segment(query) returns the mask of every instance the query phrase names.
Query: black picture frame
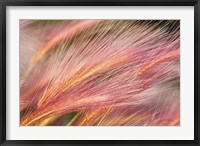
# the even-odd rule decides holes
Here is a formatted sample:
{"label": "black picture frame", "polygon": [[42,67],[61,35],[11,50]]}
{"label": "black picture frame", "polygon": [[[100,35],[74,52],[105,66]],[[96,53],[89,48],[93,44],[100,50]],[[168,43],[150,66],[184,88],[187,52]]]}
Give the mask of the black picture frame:
{"label": "black picture frame", "polygon": [[[199,68],[200,60],[199,58],[200,54],[198,49],[200,49],[200,0],[2,0],[0,2],[0,43],[1,47],[0,52],[0,81],[1,85],[0,92],[0,142],[2,146],[19,146],[24,145],[31,146],[35,145],[40,146],[50,146],[72,145],[76,146],[81,145],[113,145],[120,146],[124,145],[137,146],[151,146],[155,145],[168,146],[168,145],[173,146],[173,145],[178,146],[195,146],[200,145],[200,137],[199,133],[200,129],[199,122],[199,113],[200,108],[199,107],[200,103],[199,96]],[[194,123],[194,140],[120,140],[116,141],[112,140],[61,140],[8,140],[6,138],[6,72],[6,12],[6,6],[194,6],[194,118],[195,116]]]}

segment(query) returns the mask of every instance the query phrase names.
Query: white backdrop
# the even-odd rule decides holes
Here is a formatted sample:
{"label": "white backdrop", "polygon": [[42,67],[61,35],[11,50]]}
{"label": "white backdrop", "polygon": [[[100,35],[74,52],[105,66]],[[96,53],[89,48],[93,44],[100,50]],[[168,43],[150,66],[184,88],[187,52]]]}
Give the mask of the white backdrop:
{"label": "white backdrop", "polygon": [[[127,7],[39,7],[11,6],[7,8],[7,20],[6,24],[7,28],[7,69],[7,98],[6,96],[7,131],[6,136],[7,140],[43,140],[41,139],[50,140],[77,140],[75,139],[84,140],[90,139],[95,140],[104,140],[108,139],[117,140],[194,140],[194,8],[192,7],[131,7],[133,6]],[[181,85],[181,126],[150,126],[146,127],[140,126],[132,126],[96,127],[68,127],[58,126],[50,127],[20,127],[19,124],[19,53],[19,19],[180,19],[181,21],[181,76],[180,87]]]}

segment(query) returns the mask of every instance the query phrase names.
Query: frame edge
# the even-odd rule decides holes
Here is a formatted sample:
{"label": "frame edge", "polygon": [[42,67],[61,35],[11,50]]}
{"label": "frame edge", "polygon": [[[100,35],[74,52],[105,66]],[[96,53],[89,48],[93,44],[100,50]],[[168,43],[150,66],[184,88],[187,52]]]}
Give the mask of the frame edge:
{"label": "frame edge", "polygon": [[[29,2],[25,2],[25,0],[16,0],[14,3],[14,0],[11,0],[7,1],[0,1],[0,23],[0,35],[0,42],[1,46],[0,59],[0,67],[2,70],[0,80],[1,85],[0,94],[1,95],[0,100],[1,105],[0,112],[0,143],[2,146],[9,145],[33,145],[37,144],[38,146],[41,145],[57,145],[57,143],[53,142],[37,141],[39,142],[27,141],[20,141],[6,140],[6,69],[6,17],[6,6],[15,5],[20,5],[24,6],[24,4],[27,5],[47,5],[47,3],[42,3],[30,1],[30,4]],[[196,146],[198,146],[200,141],[199,133],[200,129],[199,123],[198,122],[200,121],[200,117],[198,117],[199,112],[200,114],[200,109],[198,105],[200,105],[200,100],[198,99],[200,90],[198,92],[199,82],[200,82],[198,77],[199,71],[200,70],[198,65],[200,64],[200,59],[197,57],[200,56],[200,51],[198,50],[200,46],[200,28],[199,30],[200,22],[200,1],[198,0],[194,0],[196,1],[190,1],[193,3],[189,3],[185,1],[184,6],[188,5],[189,6],[194,6],[194,15],[195,19],[194,28],[195,31],[194,36],[194,46],[195,54],[194,61],[195,73],[195,77],[196,79],[194,84],[195,90],[195,96],[198,96],[195,98],[195,107],[194,111],[195,115],[195,124],[196,128],[194,128],[194,141]],[[82,144],[78,142],[75,144],[76,143],[70,143],[69,141],[69,145],[80,145]],[[170,142],[167,144],[163,144],[166,145],[175,145],[176,142],[170,144]],[[180,146],[185,145],[194,145],[192,144],[187,144],[187,142],[184,144],[180,144]],[[140,146],[149,145],[156,145],[154,144],[140,144],[142,145]],[[50,5],[55,5],[55,4],[55,1],[50,3]],[[119,143],[112,143],[115,145],[122,145]],[[63,4],[63,2],[59,2],[61,3],[56,4],[57,5]],[[178,2],[180,3],[173,3],[179,5],[182,3]],[[84,144],[85,142],[82,143],[84,145],[89,145],[89,141],[88,144]],[[58,145],[67,145],[63,143],[62,143]],[[179,146],[178,142],[175,146]],[[171,4],[166,6],[171,6],[172,1]],[[111,141],[107,143],[111,144]],[[73,1],[71,4],[74,5]],[[165,2],[161,4],[164,4],[165,6]],[[135,145],[140,145],[139,143]],[[158,1],[159,5],[162,3],[159,3]],[[104,145],[102,144],[100,143],[100,145]],[[122,0],[121,3],[123,3]],[[88,5],[87,2],[86,5]],[[112,2],[111,5],[113,4]],[[104,144],[107,145],[109,144]]]}
{"label": "frame edge", "polygon": [[0,16],[0,22],[5,22],[5,23],[0,23],[0,42],[1,46],[0,55],[0,67],[2,70],[0,80],[1,85],[0,92],[1,97],[0,100],[1,105],[0,112],[0,137],[0,143],[2,143],[6,141],[6,39],[5,37],[6,33],[6,29],[4,29],[6,26],[6,11],[6,7],[4,2],[0,1],[0,11],[1,9]]}

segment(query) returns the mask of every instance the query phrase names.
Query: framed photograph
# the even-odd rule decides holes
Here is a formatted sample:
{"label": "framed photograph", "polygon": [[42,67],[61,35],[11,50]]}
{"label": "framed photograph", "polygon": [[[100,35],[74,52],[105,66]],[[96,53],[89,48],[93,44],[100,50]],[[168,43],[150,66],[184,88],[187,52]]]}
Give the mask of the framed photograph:
{"label": "framed photograph", "polygon": [[103,0],[92,1],[91,0],[2,0],[0,4],[1,37],[0,41],[1,49],[0,63],[1,73],[0,81],[1,85],[0,96],[1,109],[0,116],[0,142],[2,146],[41,145],[50,145],[54,146],[65,145],[125,145],[142,146],[157,145],[196,146],[200,144],[199,133],[199,96],[198,89],[199,83],[198,72],[200,41],[200,0],[111,0],[107,1]]}

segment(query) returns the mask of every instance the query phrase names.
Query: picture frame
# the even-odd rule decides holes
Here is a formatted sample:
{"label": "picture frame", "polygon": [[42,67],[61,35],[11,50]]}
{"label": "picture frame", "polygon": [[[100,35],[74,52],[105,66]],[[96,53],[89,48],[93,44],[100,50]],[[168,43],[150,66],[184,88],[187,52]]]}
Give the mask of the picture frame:
{"label": "picture frame", "polygon": [[[0,142],[2,146],[18,146],[25,145],[29,146],[34,145],[42,146],[49,145],[54,146],[69,145],[114,145],[119,146],[123,145],[144,146],[150,145],[173,146],[173,145],[180,146],[196,146],[200,145],[200,138],[199,133],[200,129],[199,122],[199,115],[200,111],[199,104],[200,106],[199,93],[199,67],[200,59],[199,61],[200,37],[200,0],[122,0],[108,0],[110,1],[102,0],[94,0],[96,1],[88,0],[2,0],[0,3],[0,11],[1,9],[0,18],[0,30],[1,38],[0,36],[1,51],[0,62],[1,74],[0,81],[1,85],[0,94],[0,102],[1,106],[0,111]],[[7,24],[7,16],[6,10],[8,6],[97,6],[101,7],[112,6],[148,6],[169,6],[167,7],[176,6],[194,6],[194,140],[7,140],[6,136],[7,134],[7,126],[6,113],[8,109],[7,106],[7,102],[6,98],[8,94],[7,88],[7,73],[8,75],[7,66],[8,58],[6,57],[8,52],[6,51],[7,43],[6,45],[7,37],[7,30],[6,32]]]}

